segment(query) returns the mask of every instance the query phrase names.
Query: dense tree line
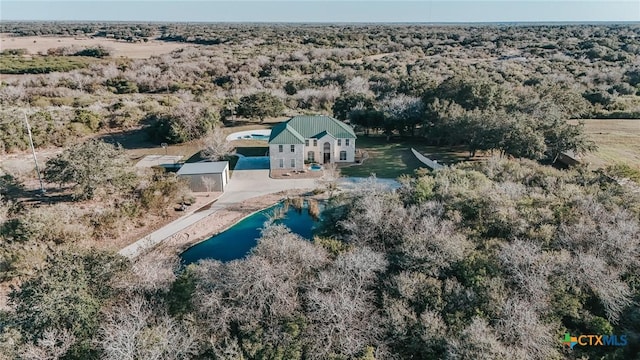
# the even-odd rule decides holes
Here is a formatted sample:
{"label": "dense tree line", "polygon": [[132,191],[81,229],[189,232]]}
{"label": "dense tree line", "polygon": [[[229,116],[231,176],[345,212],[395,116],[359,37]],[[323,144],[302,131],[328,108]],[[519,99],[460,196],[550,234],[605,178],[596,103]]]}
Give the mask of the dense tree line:
{"label": "dense tree line", "polygon": [[579,97],[558,97],[564,90],[554,88],[541,90],[550,93],[542,98],[519,98],[509,95],[506,88],[487,80],[467,79],[460,77],[452,77],[426,91],[421,99],[401,94],[376,102],[374,98],[363,93],[349,93],[337,98],[333,107],[334,116],[362,128],[367,136],[371,132],[383,132],[388,138],[395,134],[403,136],[423,135],[425,142],[435,145],[466,145],[472,158],[477,151],[492,152],[521,158],[538,159],[549,158],[553,163],[563,151],[582,154],[595,149],[595,144],[584,135],[583,124],[571,125],[566,120],[577,117],[584,108],[586,101]]}
{"label": "dense tree line", "polygon": [[[214,45],[187,46],[170,54],[144,59],[102,59],[99,63],[89,62],[79,69],[51,73],[46,76],[30,75],[4,82],[0,89],[1,117],[12,118],[14,109],[28,104],[40,111],[48,113],[65,132],[75,109],[89,109],[103,118],[97,131],[155,125],[162,130],[152,138],[158,142],[191,140],[190,129],[206,130],[210,127],[174,119],[181,109],[203,107],[223,120],[238,117],[260,120],[266,117],[304,113],[332,113],[340,119],[349,119],[366,130],[393,135],[422,135],[430,142],[452,143],[460,140],[456,133],[450,133],[447,124],[474,124],[473,117],[490,123],[504,114],[518,123],[511,139],[521,138],[533,140],[539,146],[541,137],[548,138],[537,119],[551,111],[561,118],[638,118],[640,113],[639,27],[635,25],[592,25],[447,27],[429,26],[336,25],[326,26],[177,24],[86,24],[93,30],[134,32],[138,29],[150,29],[164,37],[192,44],[210,42]],[[13,67],[30,66],[30,62],[59,63],[54,55],[27,59],[18,54],[6,54],[1,58]],[[5,152],[25,149],[14,130],[0,133],[0,146]],[[551,157],[550,144],[545,140],[546,150],[541,146],[512,152],[534,158],[542,152]],[[78,24],[31,24],[36,29],[76,29]],[[2,23],[5,30],[20,35],[26,24]],[[55,131],[41,145],[56,145],[59,133]],[[494,143],[494,149],[513,147]],[[170,135],[171,127],[183,128]]]}
{"label": "dense tree line", "polygon": [[[303,240],[282,226],[267,225],[258,244],[246,259],[227,262],[203,261],[180,270],[175,259],[152,253],[135,261],[93,250],[81,250],[64,244],[48,255],[40,266],[29,273],[10,295],[10,310],[0,313],[0,349],[8,358],[89,359],[155,358],[170,359],[381,359],[440,358],[523,359],[634,358],[640,353],[639,302],[640,195],[631,187],[610,181],[609,177],[579,169],[561,171],[532,162],[494,158],[486,162],[461,165],[432,174],[421,173],[403,179],[401,188],[393,192],[377,187],[373,181],[352,192],[340,194],[330,200],[315,240]],[[562,346],[563,333],[626,334],[629,344],[624,347],[577,347],[570,351]]]}
{"label": "dense tree line", "polygon": [[129,24],[106,22],[107,23],[75,22],[60,22],[56,23],[46,22],[30,22],[3,22],[0,26],[0,32],[9,33],[15,36],[86,36],[109,37],[131,41],[142,39],[147,39],[154,36],[158,30],[158,26],[150,24]]}

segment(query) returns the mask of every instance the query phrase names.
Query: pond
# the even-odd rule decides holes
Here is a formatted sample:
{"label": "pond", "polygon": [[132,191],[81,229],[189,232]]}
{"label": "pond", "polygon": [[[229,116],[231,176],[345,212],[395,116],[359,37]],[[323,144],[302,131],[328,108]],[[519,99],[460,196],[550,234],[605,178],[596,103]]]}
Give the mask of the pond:
{"label": "pond", "polygon": [[[260,237],[260,230],[268,219],[268,216],[276,211],[281,211],[284,205],[281,203],[256,213],[244,219],[225,231],[191,247],[181,254],[181,258],[184,265],[190,264],[202,259],[213,259],[225,262],[243,258],[249,253],[251,249],[257,245],[257,241]],[[301,211],[296,210],[293,206],[289,206],[283,218],[276,220],[275,224],[282,224],[286,226],[293,232],[307,239],[311,239],[315,227],[318,223],[309,213],[305,206]]]}

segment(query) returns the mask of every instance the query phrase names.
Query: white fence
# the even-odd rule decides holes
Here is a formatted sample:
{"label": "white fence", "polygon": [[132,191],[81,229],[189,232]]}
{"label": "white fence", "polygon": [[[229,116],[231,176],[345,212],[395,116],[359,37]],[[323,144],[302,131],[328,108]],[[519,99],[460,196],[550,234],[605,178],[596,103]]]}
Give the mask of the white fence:
{"label": "white fence", "polygon": [[425,164],[428,167],[433,170],[439,170],[443,168],[444,166],[438,163],[434,160],[429,159],[424,156],[414,149],[412,147],[411,150],[418,160]]}

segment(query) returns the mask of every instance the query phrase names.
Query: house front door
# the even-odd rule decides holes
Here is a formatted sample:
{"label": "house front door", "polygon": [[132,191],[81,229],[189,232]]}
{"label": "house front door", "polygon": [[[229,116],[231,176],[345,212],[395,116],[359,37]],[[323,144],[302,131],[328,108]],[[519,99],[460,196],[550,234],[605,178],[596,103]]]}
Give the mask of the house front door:
{"label": "house front door", "polygon": [[331,147],[329,142],[325,142],[323,145],[323,161],[325,164],[331,162]]}

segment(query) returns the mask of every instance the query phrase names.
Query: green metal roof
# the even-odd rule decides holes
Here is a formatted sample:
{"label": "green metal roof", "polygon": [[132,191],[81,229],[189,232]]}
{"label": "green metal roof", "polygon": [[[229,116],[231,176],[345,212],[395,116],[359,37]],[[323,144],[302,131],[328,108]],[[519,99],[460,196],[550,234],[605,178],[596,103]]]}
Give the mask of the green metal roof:
{"label": "green metal roof", "polygon": [[272,130],[269,142],[271,144],[303,144],[305,139],[314,138],[319,138],[323,136],[327,133],[336,138],[351,138],[355,139],[356,135],[351,127],[338,120],[327,116],[316,115],[314,116],[296,116],[283,123],[276,125]]}
{"label": "green metal roof", "polygon": [[272,129],[271,134],[269,140],[269,144],[304,144],[304,137],[288,125],[288,121],[277,125]]}
{"label": "green metal roof", "polygon": [[326,131],[322,131],[322,132],[317,134],[312,137],[313,138],[319,139],[325,136],[326,135],[332,136],[332,137],[334,136],[330,133]]}

